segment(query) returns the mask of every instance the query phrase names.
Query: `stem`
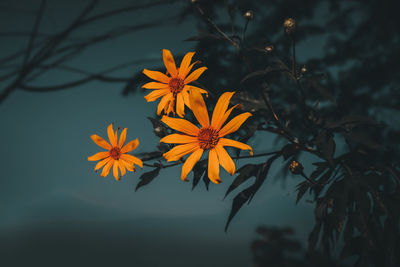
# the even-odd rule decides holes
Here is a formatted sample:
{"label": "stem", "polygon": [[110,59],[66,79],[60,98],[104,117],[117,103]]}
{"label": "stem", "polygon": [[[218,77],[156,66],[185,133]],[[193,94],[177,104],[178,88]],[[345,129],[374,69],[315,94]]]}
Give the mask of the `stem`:
{"label": "stem", "polygon": [[245,38],[245,34],[249,23],[249,19],[246,19],[246,21],[242,34],[242,39],[241,37],[242,44],[244,42]]}
{"label": "stem", "polygon": [[240,50],[240,48],[238,44],[234,41],[219,28],[209,17],[205,15],[203,8],[202,10],[197,4],[196,7],[201,15],[218,31],[223,37],[227,40],[238,50]]}
{"label": "stem", "polygon": [[309,183],[310,183],[314,185],[318,185],[316,182],[307,177],[304,173],[303,171],[301,174]]}
{"label": "stem", "polygon": [[[176,166],[181,164],[185,162],[183,161],[182,160],[175,163],[164,165],[160,163],[149,164],[147,163],[143,163],[143,166],[149,167],[160,168],[167,168]],[[281,151],[272,151],[274,152],[269,152],[257,154],[253,155],[245,156],[232,157],[232,159],[239,159],[254,158],[258,157],[269,156],[275,154],[277,154]]]}
{"label": "stem", "polygon": [[233,17],[227,2],[227,0],[224,0],[224,4],[226,8],[227,12],[229,16],[231,26],[231,30],[233,35],[236,35],[236,33],[234,25]]}

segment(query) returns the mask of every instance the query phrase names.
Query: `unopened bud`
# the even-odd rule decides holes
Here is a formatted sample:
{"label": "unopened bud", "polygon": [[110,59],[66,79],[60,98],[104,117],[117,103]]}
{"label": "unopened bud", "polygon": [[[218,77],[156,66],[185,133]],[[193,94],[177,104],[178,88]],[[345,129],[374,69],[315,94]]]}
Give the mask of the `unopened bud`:
{"label": "unopened bud", "polygon": [[307,72],[308,71],[305,65],[303,67],[302,65],[301,71],[303,74]]}
{"label": "unopened bud", "polygon": [[244,17],[249,20],[252,20],[254,17],[253,11],[251,10],[249,10],[245,12]]}
{"label": "unopened bud", "polygon": [[264,48],[267,53],[269,53],[273,52],[274,48],[274,46],[272,45],[268,45]]}
{"label": "unopened bud", "polygon": [[191,4],[197,4],[198,2],[198,0],[191,0],[191,2],[190,0]]}
{"label": "unopened bud", "polygon": [[304,168],[302,164],[294,160],[294,161],[291,162],[289,166],[291,172],[294,174],[298,175],[303,173]]}
{"label": "unopened bud", "polygon": [[291,18],[287,18],[284,22],[283,26],[284,28],[285,33],[288,34],[293,34],[296,30],[296,23],[295,19]]}

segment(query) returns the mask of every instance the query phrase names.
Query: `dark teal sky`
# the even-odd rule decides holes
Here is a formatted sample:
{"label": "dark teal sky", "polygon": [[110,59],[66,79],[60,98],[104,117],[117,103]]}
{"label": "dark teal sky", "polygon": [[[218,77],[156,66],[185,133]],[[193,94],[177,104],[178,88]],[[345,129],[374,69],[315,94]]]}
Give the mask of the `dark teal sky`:
{"label": "dark teal sky", "polygon": [[[87,157],[101,150],[89,138],[92,133],[106,137],[106,127],[112,122],[119,126],[128,128],[128,139],[139,138],[140,144],[135,153],[154,150],[159,140],[152,132],[151,123],[145,118],[153,115],[157,103],[146,103],[141,90],[126,97],[121,94],[124,84],[92,82],[81,86],[63,91],[47,93],[14,92],[0,107],[1,164],[2,168],[0,183],[0,257],[17,266],[35,266],[40,263],[50,266],[115,265],[136,266],[251,266],[250,242],[255,236],[254,230],[258,225],[293,226],[298,230],[298,236],[304,240],[313,223],[311,205],[304,203],[295,206],[295,186],[300,180],[289,178],[286,189],[274,182],[278,168],[273,168],[267,181],[249,206],[243,208],[234,219],[228,233],[224,233],[224,227],[234,194],[223,201],[224,193],[233,179],[224,170],[222,176],[223,184],[211,186],[210,191],[206,191],[202,183],[192,192],[190,183],[184,183],[179,178],[180,168],[164,169],[151,184],[134,193],[139,176],[144,172],[128,173],[119,183],[110,175],[105,179],[93,171],[95,163],[87,161]],[[141,65],[132,65],[113,74],[117,76],[127,76],[144,68],[153,68],[161,65],[161,49],[168,48],[177,56],[193,50],[192,43],[182,41],[197,32],[194,22],[189,21],[184,24],[173,24],[138,32],[94,46],[69,62],[68,65],[94,72],[103,70],[128,61],[147,59],[160,61]],[[0,7],[0,32],[15,31],[30,31],[40,1],[3,1]],[[176,4],[137,13],[114,17],[104,22],[83,28],[79,33],[83,36],[92,35],[119,25],[134,25],[167,14],[173,14],[181,5]],[[40,26],[40,32],[53,33],[63,28],[84,5],[76,1],[48,1],[44,19]],[[37,80],[34,85],[54,85],[75,79],[81,76],[53,70]],[[27,38],[14,37],[1,39],[1,57],[27,46]],[[257,136],[248,143],[258,151],[273,151],[272,136]],[[93,13],[128,4],[133,1],[103,2]],[[236,162],[237,170],[245,162]],[[0,83],[3,88],[7,83]]]}

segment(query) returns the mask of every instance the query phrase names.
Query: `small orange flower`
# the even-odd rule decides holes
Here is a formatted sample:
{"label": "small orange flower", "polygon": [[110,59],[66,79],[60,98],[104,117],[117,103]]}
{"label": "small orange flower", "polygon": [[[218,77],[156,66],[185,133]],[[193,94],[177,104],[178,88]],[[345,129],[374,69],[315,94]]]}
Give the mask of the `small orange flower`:
{"label": "small orange flower", "polygon": [[144,97],[148,102],[152,102],[161,97],[162,97],[157,109],[157,115],[160,115],[163,110],[168,116],[171,112],[175,115],[175,105],[176,107],[176,113],[181,117],[185,116],[184,109],[185,104],[190,108],[189,96],[188,92],[195,89],[201,93],[207,93],[207,91],[197,87],[189,85],[188,84],[198,79],[201,74],[208,68],[202,67],[195,70],[189,75],[189,73],[193,67],[197,62],[190,64],[195,52],[190,52],[185,55],[181,63],[179,68],[177,68],[173,57],[170,51],[166,49],[163,49],[163,60],[169,76],[158,71],[152,71],[147,69],[143,69],[143,73],[150,78],[158,82],[150,82],[143,85],[142,87],[148,89],[156,89]]}
{"label": "small orange flower", "polygon": [[188,174],[199,160],[205,150],[209,150],[208,169],[208,176],[211,181],[217,184],[221,182],[219,175],[219,164],[232,176],[235,172],[235,165],[232,159],[227,152],[224,147],[227,146],[235,147],[244,150],[249,150],[252,156],[252,148],[246,144],[223,137],[238,130],[241,126],[252,113],[247,112],[239,115],[224,125],[232,110],[239,105],[236,105],[228,110],[229,101],[235,92],[225,92],[219,99],[215,107],[210,125],[209,116],[203,98],[198,91],[190,91],[190,102],[191,108],[196,118],[202,127],[200,129],[187,120],[163,116],[162,121],[171,128],[183,133],[181,134],[171,134],[161,139],[159,142],[179,144],[163,155],[168,161],[175,161],[188,154],[192,153],[186,160],[182,168],[181,179],[186,180]]}
{"label": "small orange flower", "polygon": [[138,158],[134,156],[127,153],[135,149],[139,144],[138,138],[129,142],[124,146],[123,146],[126,140],[127,127],[123,130],[118,141],[117,131],[114,132],[112,124],[110,124],[107,129],[108,136],[110,143],[106,141],[101,137],[97,135],[92,135],[91,138],[97,145],[103,148],[109,150],[104,152],[99,152],[87,158],[90,161],[96,161],[100,160],[95,167],[95,171],[103,167],[101,174],[101,176],[106,177],[109,173],[112,166],[113,168],[113,174],[116,180],[119,180],[118,169],[119,169],[121,173],[121,177],[126,174],[126,169],[135,172],[136,170],[133,164],[143,167],[143,162]]}

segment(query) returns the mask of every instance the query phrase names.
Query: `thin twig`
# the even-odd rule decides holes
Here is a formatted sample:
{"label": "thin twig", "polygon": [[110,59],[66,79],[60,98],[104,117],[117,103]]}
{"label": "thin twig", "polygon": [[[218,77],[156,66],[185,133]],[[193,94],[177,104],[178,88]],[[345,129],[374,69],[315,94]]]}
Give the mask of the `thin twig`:
{"label": "thin twig", "polygon": [[31,33],[28,45],[24,59],[23,64],[25,66],[29,60],[30,54],[31,53],[34,41],[37,35],[38,30],[41,19],[42,19],[46,3],[46,0],[42,0],[40,5],[38,13],[34,24],[33,29]]}
{"label": "thin twig", "polygon": [[207,16],[206,17],[204,10],[202,8],[201,9],[197,3],[196,6],[196,7],[199,12],[214,28],[227,40],[238,50],[240,51],[240,46],[234,41],[224,32]]}

